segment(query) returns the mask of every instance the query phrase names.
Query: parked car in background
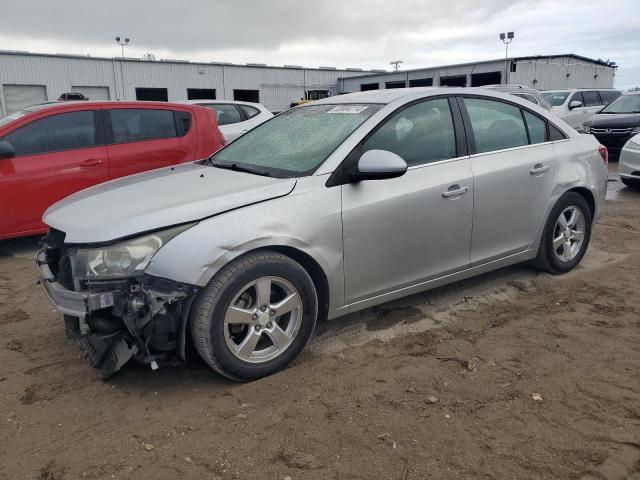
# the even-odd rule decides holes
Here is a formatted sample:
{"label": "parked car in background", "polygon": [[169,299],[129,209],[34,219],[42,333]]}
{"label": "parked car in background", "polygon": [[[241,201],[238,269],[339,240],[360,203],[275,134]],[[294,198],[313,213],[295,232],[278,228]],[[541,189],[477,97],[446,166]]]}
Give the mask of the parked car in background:
{"label": "parked car in background", "polygon": [[261,104],[257,103],[223,100],[190,100],[185,103],[206,107],[215,111],[217,116],[218,127],[228,143],[250,130],[274,116]]}
{"label": "parked car in background", "polygon": [[227,145],[207,160],[118,180],[74,195],[49,208],[44,219],[51,228],[38,255],[42,287],[57,309],[64,314],[68,335],[79,339],[92,364],[108,377],[132,358],[155,369],[161,360],[185,359],[185,343],[191,338],[204,361],[217,372],[236,380],[251,380],[284,369],[308,343],[317,320],[332,318],[518,262],[535,260],[540,268],[559,275],[577,266],[589,245],[591,227],[603,206],[607,183],[606,151],[592,136],[582,135],[545,110],[517,97],[478,88],[421,88],[368,91],[332,97],[287,110]]}
{"label": "parked car in background", "polygon": [[550,90],[541,92],[543,97],[550,103],[552,107],[551,111],[557,115],[574,128],[580,130],[584,122],[586,121],[593,115],[601,110],[603,106],[608,104],[623,94],[619,90],[611,89],[566,89],[564,90]]}
{"label": "parked car in background", "polygon": [[78,92],[65,92],[67,93],[63,93],[59,96],[58,101],[87,101],[90,99],[83,94]]}
{"label": "parked car in background", "polygon": [[533,89],[523,85],[516,85],[506,84],[504,85],[489,85],[482,87],[491,90],[510,94],[527,100],[547,110],[551,111],[551,106],[538,90]]}
{"label": "parked car in background", "polygon": [[619,174],[623,183],[626,185],[635,189],[640,189],[640,132],[627,141],[622,149],[619,160]]}
{"label": "parked car in background", "polygon": [[75,192],[108,180],[160,167],[174,165],[207,157],[226,143],[217,128],[215,116],[211,110],[195,106],[157,102],[64,102],[51,105],[34,106],[15,113],[0,120],[0,239],[5,238],[44,233],[46,228],[41,219],[44,212],[50,205]]}
{"label": "parked car in background", "polygon": [[596,114],[591,117],[582,127],[582,132],[594,135],[601,143],[607,147],[611,159],[617,160],[623,147],[630,139],[633,136],[640,133],[640,92],[632,92],[619,97]]}

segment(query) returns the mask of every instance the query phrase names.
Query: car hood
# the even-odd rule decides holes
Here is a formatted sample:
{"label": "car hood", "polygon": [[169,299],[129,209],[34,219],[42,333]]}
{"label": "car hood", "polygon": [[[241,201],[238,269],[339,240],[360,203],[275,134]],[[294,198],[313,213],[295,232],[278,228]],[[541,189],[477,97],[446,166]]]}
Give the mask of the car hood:
{"label": "car hood", "polygon": [[53,205],[45,212],[43,219],[46,224],[66,233],[65,243],[88,243],[105,242],[147,231],[198,220],[248,205],[287,195],[292,191],[296,183],[296,179],[278,179],[191,163],[170,167],[121,178],[76,193]]}
{"label": "car hood", "polygon": [[640,114],[596,114],[591,118],[590,123],[592,127],[600,128],[602,127],[619,128],[640,126]]}

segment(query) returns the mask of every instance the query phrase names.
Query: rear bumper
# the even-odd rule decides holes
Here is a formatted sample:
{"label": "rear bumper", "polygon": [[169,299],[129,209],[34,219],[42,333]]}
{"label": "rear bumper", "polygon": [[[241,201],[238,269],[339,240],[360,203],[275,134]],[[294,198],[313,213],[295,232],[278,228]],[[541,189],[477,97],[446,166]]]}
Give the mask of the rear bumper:
{"label": "rear bumper", "polygon": [[82,293],[69,290],[56,280],[48,264],[45,251],[40,249],[37,256],[37,264],[40,274],[40,283],[44,291],[47,298],[60,312],[64,314],[83,318],[93,311],[113,305],[113,293],[109,292],[105,293]]}

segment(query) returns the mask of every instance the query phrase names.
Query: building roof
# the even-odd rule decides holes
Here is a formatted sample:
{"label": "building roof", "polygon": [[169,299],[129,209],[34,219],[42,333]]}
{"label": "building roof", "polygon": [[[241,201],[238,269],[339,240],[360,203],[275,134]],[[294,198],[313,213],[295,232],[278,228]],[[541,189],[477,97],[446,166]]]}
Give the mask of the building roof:
{"label": "building roof", "polygon": [[[365,75],[360,75],[349,77],[343,77],[343,79],[349,79],[353,78],[364,79],[372,77],[378,77],[383,75],[404,74],[414,72],[452,68],[464,67],[483,64],[496,63],[505,63],[505,58],[500,59],[486,60],[473,62],[427,67],[423,67],[412,69],[388,72],[372,73]],[[525,61],[538,61],[547,60],[555,58],[567,57],[611,68],[617,68],[614,62],[610,62],[599,59],[594,59],[574,54],[562,54],[558,55],[541,55],[535,56],[509,57],[508,60],[516,62]]]}
{"label": "building roof", "polygon": [[239,64],[228,62],[194,62],[187,60],[172,59],[150,60],[145,60],[135,57],[102,57],[85,55],[58,53],[52,54],[13,50],[4,50],[0,49],[0,55],[8,55],[75,59],[116,61],[133,62],[138,62],[148,64],[183,64],[207,66],[215,65],[224,66],[275,69],[298,69],[320,71],[357,72],[367,71],[374,72],[385,72],[385,70],[363,70],[360,68],[340,68],[323,66],[317,67],[305,67],[296,65],[273,66],[260,63],[253,63]]}

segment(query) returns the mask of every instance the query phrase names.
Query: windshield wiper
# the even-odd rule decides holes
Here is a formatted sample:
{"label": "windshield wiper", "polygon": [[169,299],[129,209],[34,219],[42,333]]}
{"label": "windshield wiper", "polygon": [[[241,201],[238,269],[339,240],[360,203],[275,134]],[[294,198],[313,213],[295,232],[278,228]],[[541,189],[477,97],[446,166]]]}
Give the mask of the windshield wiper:
{"label": "windshield wiper", "polygon": [[215,162],[210,158],[208,162],[211,166],[218,168],[224,169],[228,169],[236,171],[249,173],[268,177],[272,175],[268,171],[253,167],[245,164],[233,163],[225,163]]}

